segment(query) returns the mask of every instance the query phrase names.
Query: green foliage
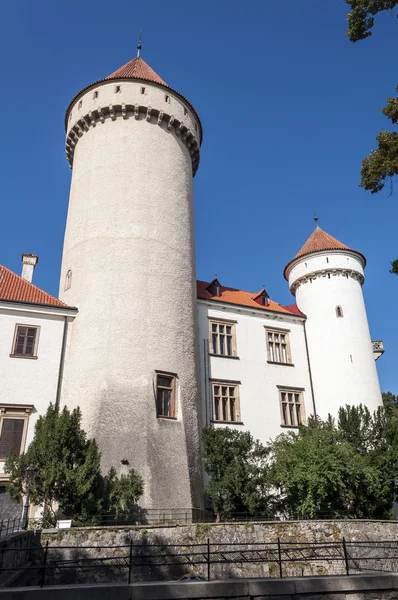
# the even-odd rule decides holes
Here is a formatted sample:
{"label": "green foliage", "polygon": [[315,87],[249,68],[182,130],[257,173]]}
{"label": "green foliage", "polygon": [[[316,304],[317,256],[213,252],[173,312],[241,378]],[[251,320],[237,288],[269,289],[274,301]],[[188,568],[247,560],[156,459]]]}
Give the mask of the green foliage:
{"label": "green foliage", "polygon": [[10,494],[14,499],[19,498],[25,487],[25,470],[28,464],[33,463],[37,469],[36,477],[30,488],[31,500],[37,505],[43,505],[45,520],[54,520],[57,512],[65,516],[78,516],[79,520],[88,523],[94,522],[102,509],[100,463],[100,454],[95,440],[87,438],[81,426],[81,414],[78,408],[70,412],[66,407],[60,412],[50,405],[45,416],[39,417],[35,427],[35,435],[25,454],[18,456],[12,453],[6,463],[5,471],[10,474],[11,483],[8,489]]}
{"label": "green foliage", "polygon": [[361,179],[360,187],[370,191],[372,194],[381,191],[385,186],[387,179],[392,177],[398,174],[398,132],[381,131],[377,137],[378,148],[374,150],[366,157],[362,160]]}
{"label": "green foliage", "polygon": [[236,512],[247,512],[252,514],[259,512],[271,514],[273,510],[271,506],[273,498],[269,492],[268,475],[268,450],[252,437],[249,432],[242,432],[228,428],[218,428],[206,427],[203,431],[203,462],[206,471],[211,478],[206,491],[212,502],[214,511],[218,520],[224,520]]}
{"label": "green foliage", "polygon": [[73,517],[74,522],[80,525],[97,524],[101,514],[112,510],[119,514],[131,509],[144,490],[141,477],[132,470],[126,475],[118,477],[112,468],[107,478],[103,478],[100,471],[100,455],[96,441],[88,438],[81,426],[81,413],[79,408],[69,411],[66,407],[60,412],[51,403],[46,414],[38,419],[33,440],[25,453],[19,456],[11,452],[4,471],[10,474],[9,495],[17,501],[26,490],[25,469],[32,462],[37,470],[36,477],[30,488],[30,498],[33,503],[43,507],[44,524],[54,524],[58,516]]}
{"label": "green foliage", "polygon": [[289,517],[308,518],[315,518],[323,515],[332,517],[373,518],[385,518],[389,516],[396,489],[396,476],[398,464],[398,420],[381,407],[372,416],[366,407],[347,407],[340,409],[337,427],[331,417],[326,421],[310,418],[307,427],[300,427],[298,433],[289,432],[278,437],[272,444],[272,481],[281,491],[281,508]]}
{"label": "green foliage", "polygon": [[[392,178],[398,174],[398,133],[382,130],[377,137],[378,147],[371,152],[362,162],[360,186],[374,194],[382,190],[385,186],[387,181],[390,180],[390,196],[392,192]],[[347,32],[349,39],[353,42],[363,40],[371,35],[371,30],[374,25],[374,18],[378,13],[395,8],[398,4],[398,0],[344,0],[350,5],[351,10],[347,17],[349,26]],[[391,120],[392,124],[398,124],[398,98],[387,98],[387,104],[382,110],[383,114]],[[398,274],[398,259],[391,263],[391,273]]]}
{"label": "green foliage", "polygon": [[352,42],[362,40],[372,35],[370,30],[374,27],[374,17],[380,12],[387,10],[391,10],[398,5],[398,0],[344,0],[350,5],[351,10],[347,17],[349,27],[347,31],[347,35]]}
{"label": "green foliage", "polygon": [[382,395],[383,404],[385,408],[394,408],[394,407],[398,409],[398,395],[395,395],[390,392],[383,392]]}
{"label": "green foliage", "polygon": [[398,260],[395,260],[391,262],[391,266],[390,273],[394,274],[398,274]]}
{"label": "green foliage", "polygon": [[108,510],[114,512],[117,517],[130,515],[136,506],[139,499],[142,496],[144,487],[142,478],[134,469],[130,469],[127,474],[122,474],[117,477],[115,468],[111,468],[108,475],[107,488],[107,498]]}

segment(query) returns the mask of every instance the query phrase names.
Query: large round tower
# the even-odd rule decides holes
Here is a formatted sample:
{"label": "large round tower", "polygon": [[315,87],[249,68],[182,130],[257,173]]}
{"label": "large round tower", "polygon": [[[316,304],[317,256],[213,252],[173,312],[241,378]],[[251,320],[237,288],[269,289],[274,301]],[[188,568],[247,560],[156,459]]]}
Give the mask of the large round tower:
{"label": "large round tower", "polygon": [[146,508],[189,508],[202,506],[202,495],[199,434],[198,361],[196,339],[196,288],[193,221],[193,178],[198,167],[202,132],[200,120],[191,104],[180,94],[168,86],[141,58],[137,57],[104,79],[88,86],[73,98],[66,112],[66,153],[72,169],[72,178],[60,283],[60,298],[69,305],[78,306],[79,312],[74,323],[66,360],[63,401],[68,406],[81,406],[85,430],[99,442],[105,472],[112,465],[119,471],[134,467],[144,477],[145,489],[142,503]]}
{"label": "large round tower", "polygon": [[347,404],[352,405],[364,404],[373,412],[381,403],[381,395],[362,290],[366,260],[360,252],[355,251],[323,231],[317,224],[315,230],[293,260],[289,262],[284,271],[285,278],[288,279],[291,292],[296,296],[297,306],[307,317],[306,330],[316,409],[318,415],[323,419],[330,413],[336,417],[340,406]]}

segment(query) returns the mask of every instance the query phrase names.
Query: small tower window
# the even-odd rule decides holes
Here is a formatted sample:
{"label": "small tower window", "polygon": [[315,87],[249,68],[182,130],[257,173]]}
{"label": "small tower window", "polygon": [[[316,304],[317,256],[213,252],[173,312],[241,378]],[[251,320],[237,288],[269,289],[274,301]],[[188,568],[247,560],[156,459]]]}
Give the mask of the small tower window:
{"label": "small tower window", "polygon": [[196,122],[195,125],[195,131],[199,130],[198,129]]}
{"label": "small tower window", "polygon": [[188,111],[184,106],[184,114],[185,116],[188,115]]}
{"label": "small tower window", "polygon": [[165,101],[166,103],[170,103],[170,96],[166,94],[165,97]]}
{"label": "small tower window", "polygon": [[146,92],[146,88],[145,87],[141,87],[141,94],[145,94]]}
{"label": "small tower window", "polygon": [[329,263],[329,259],[330,258],[326,257],[326,262]]}
{"label": "small tower window", "polygon": [[115,93],[120,93],[121,89],[121,86],[120,85],[116,85],[115,88]]}
{"label": "small tower window", "polygon": [[336,306],[336,317],[340,318],[344,316],[343,314],[343,310],[341,306]]}
{"label": "small tower window", "polygon": [[66,290],[70,289],[71,285],[72,277],[72,271],[70,270],[68,270],[65,279],[65,286],[64,290],[66,291]]}
{"label": "small tower window", "polygon": [[98,90],[97,90],[95,91],[94,91],[93,95],[93,99],[96,99],[98,96]]}
{"label": "small tower window", "polygon": [[82,100],[80,100],[78,104],[78,108],[79,110],[82,106]]}

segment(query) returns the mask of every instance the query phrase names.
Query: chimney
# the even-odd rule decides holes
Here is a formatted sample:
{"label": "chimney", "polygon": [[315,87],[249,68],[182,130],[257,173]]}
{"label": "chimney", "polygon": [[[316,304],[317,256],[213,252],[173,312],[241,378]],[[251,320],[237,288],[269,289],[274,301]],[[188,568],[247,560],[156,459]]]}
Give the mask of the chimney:
{"label": "chimney", "polygon": [[33,273],[34,269],[39,260],[37,255],[32,254],[22,254],[22,272],[21,277],[27,281],[32,283]]}

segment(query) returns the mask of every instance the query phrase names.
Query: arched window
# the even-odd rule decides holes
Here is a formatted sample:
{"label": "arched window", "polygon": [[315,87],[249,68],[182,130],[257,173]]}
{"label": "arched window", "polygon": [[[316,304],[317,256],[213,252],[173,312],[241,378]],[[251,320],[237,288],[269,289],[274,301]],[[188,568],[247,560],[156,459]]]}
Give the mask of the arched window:
{"label": "arched window", "polygon": [[341,306],[336,306],[336,317],[341,317],[345,316],[343,314],[343,310]]}
{"label": "arched window", "polygon": [[65,282],[65,291],[69,289],[71,287],[72,275],[72,271],[70,270],[68,270],[66,275]]}

